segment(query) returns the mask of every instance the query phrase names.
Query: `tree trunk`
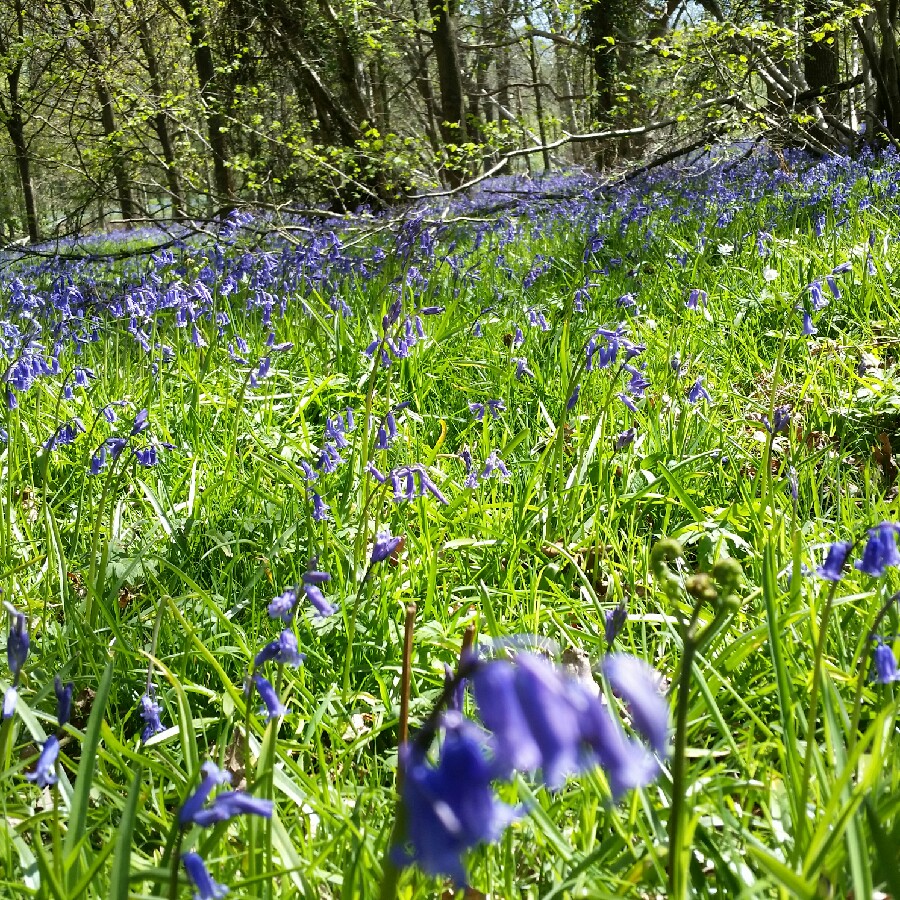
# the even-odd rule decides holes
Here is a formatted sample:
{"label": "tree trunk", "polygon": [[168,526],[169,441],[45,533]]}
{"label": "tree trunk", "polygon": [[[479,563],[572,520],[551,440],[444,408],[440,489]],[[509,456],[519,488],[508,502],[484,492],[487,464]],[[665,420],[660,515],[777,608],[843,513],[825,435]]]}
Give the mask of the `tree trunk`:
{"label": "tree trunk", "polygon": [[147,67],[150,89],[154,100],[155,112],[152,119],[154,129],[160,144],[166,172],[167,185],[172,207],[172,218],[177,221],[183,218],[184,206],[180,182],[175,162],[174,149],[169,131],[167,117],[162,107],[163,88],[159,65],[146,18],[139,11],[138,36]]}
{"label": "tree trunk", "polygon": [[112,150],[111,164],[117,193],[117,201],[123,221],[129,227],[135,216],[135,208],[131,188],[130,178],[118,132],[111,94],[103,78],[99,76],[95,78],[95,89],[101,110],[101,121],[104,133]]}
{"label": "tree trunk", "polygon": [[31,176],[31,165],[30,154],[24,131],[24,124],[21,103],[19,95],[20,65],[16,65],[7,75],[7,82],[9,90],[10,108],[9,114],[6,118],[6,128],[14,148],[17,170],[21,184],[26,215],[26,224],[30,242],[35,243],[40,240],[37,212]]}
{"label": "tree trunk", "polygon": [[213,182],[219,214],[230,212],[233,207],[234,193],[230,170],[227,164],[228,154],[226,135],[227,124],[221,108],[221,98],[217,90],[216,69],[207,31],[207,26],[200,0],[178,0],[188,22],[189,39],[198,79],[200,99],[203,105],[213,167]]}
{"label": "tree trunk", "polygon": [[[839,81],[839,48],[836,34],[830,33],[823,39],[816,41],[813,36],[829,18],[829,8],[826,0],[805,0],[804,37],[803,59],[804,67],[804,76],[810,90],[819,93]],[[826,113],[836,117],[841,117],[841,95],[835,92],[823,96],[823,107]]]}
{"label": "tree trunk", "polygon": [[[464,94],[460,67],[459,52],[451,0],[429,0],[429,10],[432,17],[432,38],[437,66],[441,101],[440,106],[441,121],[439,125],[443,139],[449,149],[464,143],[467,135]],[[449,169],[449,179],[453,187],[463,182],[463,172],[457,167],[452,165]]]}

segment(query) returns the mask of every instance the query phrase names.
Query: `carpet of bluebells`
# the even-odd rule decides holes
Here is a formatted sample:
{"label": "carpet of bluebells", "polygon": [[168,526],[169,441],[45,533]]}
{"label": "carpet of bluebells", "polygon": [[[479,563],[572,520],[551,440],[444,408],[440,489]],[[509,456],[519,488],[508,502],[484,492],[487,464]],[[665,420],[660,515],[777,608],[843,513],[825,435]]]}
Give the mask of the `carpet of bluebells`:
{"label": "carpet of bluebells", "polygon": [[491,180],[466,197],[349,219],[296,220],[287,231],[248,214],[232,215],[216,234],[126,232],[0,259],[0,596],[7,665],[0,669],[0,896],[62,898],[316,898],[541,897],[900,897],[900,741],[898,717],[900,382],[900,155],[866,151],[859,159],[816,159],[797,153],[709,158],[609,185],[583,176]]}

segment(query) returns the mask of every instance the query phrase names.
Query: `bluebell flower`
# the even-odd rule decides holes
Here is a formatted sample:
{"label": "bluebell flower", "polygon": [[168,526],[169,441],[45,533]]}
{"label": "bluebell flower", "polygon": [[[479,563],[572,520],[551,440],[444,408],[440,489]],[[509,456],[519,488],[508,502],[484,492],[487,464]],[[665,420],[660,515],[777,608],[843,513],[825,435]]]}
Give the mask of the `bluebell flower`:
{"label": "bluebell flower", "polygon": [[439,315],[445,311],[445,307],[441,306],[425,306],[427,307],[422,307],[419,311],[421,315],[429,316],[432,315]]}
{"label": "bluebell flower", "polygon": [[674,353],[669,362],[670,370],[678,377],[685,373],[682,367],[682,362],[680,352]]}
{"label": "bluebell flower", "polygon": [[534,374],[528,367],[526,358],[512,358],[516,366],[516,371],[515,376],[517,380],[521,380],[524,375],[528,375],[530,377],[534,377]]}
{"label": "bluebell flower", "polygon": [[877,526],[868,530],[869,539],[864,549],[862,560],[856,561],[855,566],[858,570],[875,577],[879,577],[884,574],[887,568],[900,566],[900,552],[898,552],[896,539],[898,527],[892,522],[883,522]]}
{"label": "bluebell flower", "polygon": [[[330,573],[309,568],[305,571],[301,577],[301,581],[306,585],[320,585],[329,583],[331,579]],[[316,557],[310,564],[311,567],[318,562]]]}
{"label": "bluebell flower", "polygon": [[154,695],[154,688],[151,684],[150,689],[141,696],[139,715],[145,724],[141,734],[141,742],[145,743],[153,736],[165,730],[161,720],[161,708]]}
{"label": "bluebell flower", "polygon": [[73,683],[63,684],[58,675],[54,680],[54,688],[57,700],[57,721],[60,728],[64,727],[69,721],[71,712],[73,689]]}
{"label": "bluebell flower", "polygon": [[184,828],[194,822],[196,815],[201,812],[209,796],[215,787],[231,783],[231,774],[218,768],[213,762],[207,760],[201,768],[202,779],[195,791],[185,800],[178,814],[179,825]]}
{"label": "bluebell flower", "polygon": [[240,815],[253,815],[270,819],[273,811],[273,801],[256,798],[244,791],[234,790],[218,794],[207,808],[201,810],[194,814],[192,821],[201,827],[207,827],[222,822],[227,821]]}
{"label": "bluebell flower", "polygon": [[304,475],[305,482],[312,482],[318,480],[318,475],[310,464],[305,460],[300,460],[299,465]]}
{"label": "bluebell flower", "polygon": [[612,645],[618,635],[621,631],[627,621],[628,615],[624,602],[620,602],[614,609],[608,610],[605,614],[605,638],[608,645]]}
{"label": "bluebell flower", "polygon": [[577,383],[572,393],[567,400],[566,407],[567,411],[573,410],[578,401],[580,393],[580,383]]}
{"label": "bluebell flower", "polygon": [[637,303],[632,293],[626,293],[618,298],[616,301],[616,305],[622,308],[629,309],[637,309]]}
{"label": "bluebell flower", "polygon": [[253,679],[264,705],[260,712],[265,712],[267,716],[267,721],[286,715],[289,710],[280,700],[273,686],[266,678],[259,674],[254,674]]}
{"label": "bluebell flower", "polygon": [[660,680],[657,672],[644,661],[626,654],[611,654],[603,660],[603,672],[615,693],[626,701],[635,729],[644,736],[654,751],[662,755],[668,753],[669,735],[669,709],[667,701],[660,691]]}
{"label": "bluebell flower", "polygon": [[158,453],[155,447],[151,445],[144,448],[135,450],[134,455],[139,464],[144,467],[152,467],[156,465],[158,461]]}
{"label": "bluebell flower", "polygon": [[490,742],[492,748],[496,778],[508,778],[514,771],[527,772],[536,770],[541,764],[541,751],[532,734],[516,692],[516,670],[514,664],[504,660],[496,660],[479,667],[471,679],[480,719],[491,734]]}
{"label": "bluebell flower", "polygon": [[403,541],[402,537],[392,536],[389,530],[384,530],[377,534],[373,545],[370,563],[373,565],[384,561],[390,557],[398,547],[402,545]]}
{"label": "bluebell flower", "polygon": [[302,664],[305,655],[298,652],[297,638],[290,629],[284,629],[279,637],[262,648],[255,657],[254,667],[259,668],[267,662],[271,661],[296,667]]}
{"label": "bluebell flower", "polygon": [[802,336],[809,336],[819,333],[813,322],[810,313],[804,310],[803,315]]}
{"label": "bluebell flower", "polygon": [[136,415],[131,430],[131,436],[137,435],[143,432],[148,426],[148,410],[145,408],[139,411]]}
{"label": "bluebell flower", "polygon": [[615,396],[623,403],[627,409],[633,413],[637,413],[638,409],[632,399],[623,393],[619,393]]}
{"label": "bluebell flower", "polygon": [[615,437],[614,446],[615,450],[621,450],[629,446],[634,442],[637,433],[635,427],[632,427],[620,433]]}
{"label": "bluebell flower", "polygon": [[500,413],[506,410],[505,404],[499,399],[489,399],[487,402],[487,406],[493,418],[498,420],[500,417]]}
{"label": "bluebell flower", "polygon": [[790,405],[785,405],[775,409],[773,413],[773,420],[771,423],[766,415],[762,420],[765,428],[771,434],[775,434],[785,430],[790,423],[792,411]]}
{"label": "bluebell flower", "polygon": [[106,464],[107,450],[106,445],[102,444],[99,448],[92,456],[91,458],[89,471],[91,476],[95,476],[105,469]]}
{"label": "bluebell flower", "polygon": [[853,265],[851,261],[846,261],[838,265],[833,268],[832,273],[834,275],[841,275],[846,273],[852,271]]}
{"label": "bluebell flower", "polygon": [[306,584],[304,587],[307,598],[315,609],[317,615],[323,617],[327,617],[331,615],[336,611],[336,607],[327,601],[319,588],[316,584]]}
{"label": "bluebell flower", "polygon": [[415,746],[406,745],[400,750],[405,775],[401,797],[406,811],[406,833],[404,845],[395,849],[395,855],[404,866],[415,862],[425,873],[433,876],[446,875],[459,884],[465,883],[466,876],[462,858],[467,851],[480,843],[497,841],[506,827],[518,814],[515,810],[497,800],[491,785],[492,771],[485,755],[485,749],[474,726],[452,713],[445,716],[446,736],[436,765],[430,764]]}
{"label": "bluebell flower", "polygon": [[485,412],[485,407],[483,403],[471,402],[468,404],[470,412],[477,421],[483,420]]}
{"label": "bluebell flower", "polygon": [[521,328],[517,326],[514,333],[513,342],[513,346],[516,347],[521,346],[524,342],[525,338]]}
{"label": "bluebell flower", "polygon": [[582,702],[579,714],[581,734],[590,763],[600,766],[606,775],[613,801],[617,801],[626,791],[644,786],[652,782],[659,772],[659,763],[654,754],[639,741],[626,735],[618,721],[598,699],[581,692]]}
{"label": "bluebell flower", "polygon": [[839,287],[835,279],[832,275],[827,275],[825,278],[826,283],[834,298],[840,300],[842,295]]}
{"label": "bluebell flower", "polygon": [[503,479],[508,479],[510,474],[507,467],[503,461],[499,456],[497,450],[493,450],[486,460],[484,468],[481,474],[481,479],[486,480],[497,474]]}
{"label": "bluebell flower", "polygon": [[17,398],[15,394],[11,389],[7,388],[6,393],[6,398],[7,408],[10,410],[14,410],[18,408],[18,402]]}
{"label": "bluebell flower", "polygon": [[312,495],[313,508],[312,515],[313,520],[317,522],[327,521],[330,516],[330,509],[328,505],[317,492],[313,492]]}
{"label": "bluebell flower", "polygon": [[104,442],[104,446],[108,448],[110,457],[115,462],[128,444],[128,439],[111,437]]}
{"label": "bluebell flower", "polygon": [[36,782],[39,787],[44,788],[57,783],[56,766],[60,748],[59,741],[55,735],[51,735],[44,743],[34,772],[27,773],[25,777],[28,781]]}
{"label": "bluebell flower", "polygon": [[220,900],[228,894],[229,890],[226,886],[218,883],[211,877],[201,856],[195,852],[189,852],[182,855],[181,859],[190,882],[195,889],[194,900]]}
{"label": "bluebell flower", "polygon": [[282,620],[286,623],[292,622],[294,608],[297,602],[297,592],[296,588],[289,588],[280,595],[274,598],[269,604],[267,608],[268,615],[273,619],[277,618]]}
{"label": "bluebell flower", "polygon": [[28,655],[30,646],[30,637],[28,632],[26,616],[7,603],[3,603],[9,615],[9,631],[7,643],[7,655],[8,665],[13,677],[14,684],[18,683],[19,677]]}
{"label": "bluebell flower", "polygon": [[883,684],[900,681],[900,674],[895,656],[890,646],[886,645],[880,638],[873,654],[874,672],[874,679],[876,683]]}
{"label": "bluebell flower", "polygon": [[702,302],[705,308],[707,305],[708,296],[707,291],[695,288],[690,291],[689,297],[685,304],[686,308],[692,310],[698,310],[698,302]]}
{"label": "bluebell flower", "polygon": [[688,392],[687,398],[690,403],[695,404],[701,400],[710,402],[712,398],[704,386],[702,375],[695,382]]}
{"label": "bluebell flower", "polygon": [[843,569],[848,555],[852,547],[852,542],[846,541],[839,541],[831,544],[824,562],[817,570],[817,574],[822,578],[834,582],[839,581],[842,577]]}

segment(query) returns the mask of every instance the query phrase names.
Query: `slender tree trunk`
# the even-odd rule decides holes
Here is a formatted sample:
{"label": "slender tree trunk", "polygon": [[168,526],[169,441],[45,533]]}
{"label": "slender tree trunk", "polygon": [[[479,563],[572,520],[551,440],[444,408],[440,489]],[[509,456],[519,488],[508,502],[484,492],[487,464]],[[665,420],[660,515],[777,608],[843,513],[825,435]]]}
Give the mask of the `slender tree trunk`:
{"label": "slender tree trunk", "polygon": [[160,144],[166,172],[167,185],[172,209],[172,219],[179,220],[183,217],[184,205],[175,159],[174,148],[169,131],[166,113],[162,108],[163,88],[159,65],[146,18],[139,11],[138,36],[147,67],[150,89],[154,99],[155,111],[152,120],[154,129]]}
{"label": "slender tree trunk", "polygon": [[[816,41],[812,37],[828,19],[830,5],[824,0],[806,0],[805,5],[803,62],[804,66],[804,76],[810,90],[820,92],[839,81],[839,56],[838,35],[830,33],[831,43],[826,39]],[[836,117],[841,117],[841,94],[834,92],[823,96],[823,107],[826,112]]]}
{"label": "slender tree trunk", "polygon": [[230,170],[228,166],[228,151],[226,133],[227,125],[222,109],[222,99],[219,95],[215,64],[207,30],[207,24],[200,0],[178,0],[187,20],[190,44],[198,79],[200,99],[203,105],[213,167],[213,185],[220,214],[229,212],[233,207],[234,192]]}
{"label": "slender tree trunk", "polygon": [[[441,120],[439,124],[444,143],[451,149],[465,142],[467,135],[465,112],[465,101],[460,67],[459,52],[451,0],[429,0],[429,10],[432,17],[432,38],[437,66],[441,101],[440,106]],[[463,181],[463,172],[455,165],[448,169],[450,184],[455,187]]]}
{"label": "slender tree trunk", "polygon": [[542,149],[542,153],[545,175],[551,171],[551,163],[550,154],[547,148],[547,138],[540,84],[540,72],[534,38],[529,38],[529,61],[533,86],[538,129]]}
{"label": "slender tree trunk", "polygon": [[22,190],[26,216],[26,224],[30,241],[35,244],[40,238],[37,213],[31,173],[31,162],[29,148],[25,137],[23,116],[19,94],[19,85],[21,66],[17,64],[7,75],[7,82],[9,90],[10,108],[9,114],[6,118],[6,128],[14,149],[17,169]]}
{"label": "slender tree trunk", "polygon": [[94,83],[96,95],[100,106],[102,128],[112,150],[111,166],[116,187],[118,205],[125,224],[129,226],[135,215],[135,209],[130,179],[118,131],[112,97],[104,78],[97,76]]}

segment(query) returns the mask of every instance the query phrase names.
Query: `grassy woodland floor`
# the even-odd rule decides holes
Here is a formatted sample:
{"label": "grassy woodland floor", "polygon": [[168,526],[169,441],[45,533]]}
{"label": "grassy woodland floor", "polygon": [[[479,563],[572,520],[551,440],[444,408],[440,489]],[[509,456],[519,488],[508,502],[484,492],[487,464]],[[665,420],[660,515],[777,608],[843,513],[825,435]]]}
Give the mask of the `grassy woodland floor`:
{"label": "grassy woodland floor", "polygon": [[[357,223],[318,223],[285,237],[259,237],[261,222],[234,223],[214,242],[180,242],[147,258],[8,261],[0,276],[0,338],[7,401],[0,412],[0,587],[9,605],[10,668],[0,670],[0,690],[17,681],[18,700],[0,729],[0,896],[212,898],[193,852],[234,898],[379,897],[438,897],[449,883],[387,862],[394,817],[404,609],[415,602],[410,731],[427,720],[471,623],[485,659],[519,648],[557,659],[579,648],[639,752],[659,759],[640,788],[615,792],[617,769],[593,767],[549,791],[547,766],[494,781],[496,794],[525,813],[505,829],[458,821],[445,803],[430,810],[460,847],[496,837],[467,856],[469,884],[492,897],[715,896],[900,896],[900,735],[891,643],[899,632],[895,532],[865,530],[898,519],[896,445],[900,406],[897,360],[900,159],[890,154],[857,161],[753,158],[694,170],[667,170],[605,191],[586,179],[492,182],[476,196],[444,208],[411,209],[399,224],[364,232]],[[612,648],[649,662],[668,687],[672,723],[663,747],[647,747],[640,696],[602,665],[618,605],[628,612]],[[211,821],[178,814],[211,759],[254,799],[213,799]],[[432,770],[420,759],[408,765],[451,805],[470,788],[480,761]],[[256,655],[288,713],[260,716],[264,683],[248,703],[243,687]],[[68,725],[58,727],[54,676],[75,685]],[[309,570],[331,574],[291,596]],[[96,254],[128,248],[121,239],[90,246]],[[481,793],[475,820],[499,810]],[[832,541],[858,542],[837,549],[818,575]],[[470,693],[463,708],[476,721],[479,709]],[[45,742],[59,732],[55,765]],[[291,634],[306,660],[294,663]]]}

